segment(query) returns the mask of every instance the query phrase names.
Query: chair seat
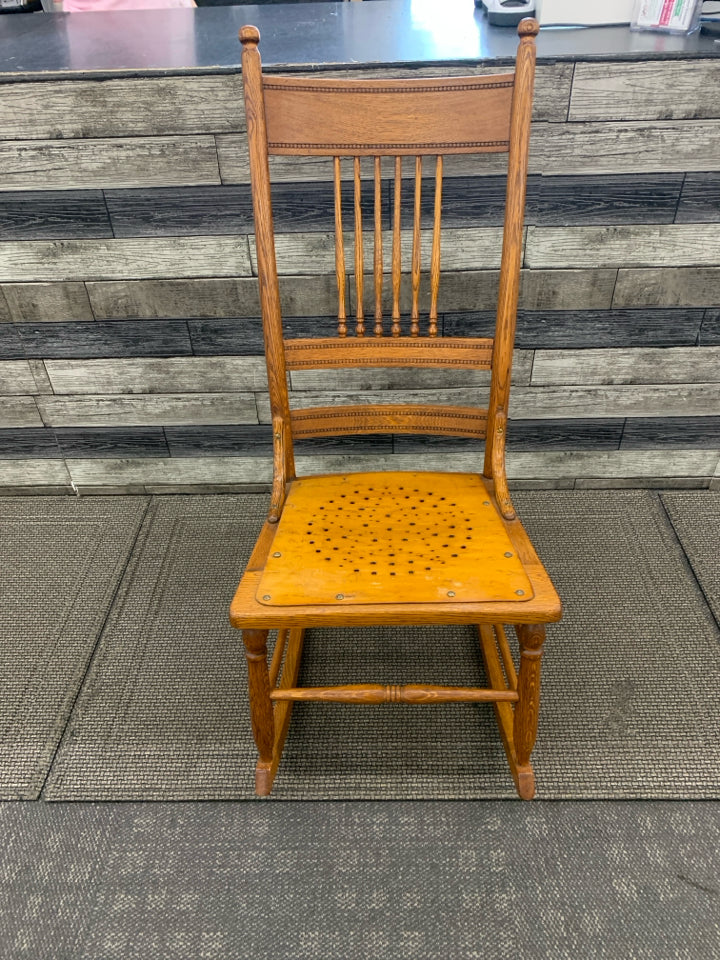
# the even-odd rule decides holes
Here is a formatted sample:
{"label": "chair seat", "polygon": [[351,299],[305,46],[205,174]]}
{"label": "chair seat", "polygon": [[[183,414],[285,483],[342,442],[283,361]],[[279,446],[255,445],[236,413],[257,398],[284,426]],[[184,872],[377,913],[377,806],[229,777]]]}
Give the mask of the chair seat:
{"label": "chair seat", "polygon": [[374,616],[384,623],[432,622],[439,616],[444,622],[530,621],[541,609],[547,620],[560,619],[560,601],[519,520],[505,521],[498,511],[490,482],[475,474],[424,472],[378,472],[298,478],[291,483],[279,523],[267,524],[231,607],[231,620],[236,626],[341,623]]}
{"label": "chair seat", "polygon": [[457,601],[531,600],[534,591],[500,518],[479,476],[468,474],[390,472],[304,478],[294,483],[285,504],[278,528],[256,595],[257,601],[272,606],[280,605],[344,603],[419,603]]}

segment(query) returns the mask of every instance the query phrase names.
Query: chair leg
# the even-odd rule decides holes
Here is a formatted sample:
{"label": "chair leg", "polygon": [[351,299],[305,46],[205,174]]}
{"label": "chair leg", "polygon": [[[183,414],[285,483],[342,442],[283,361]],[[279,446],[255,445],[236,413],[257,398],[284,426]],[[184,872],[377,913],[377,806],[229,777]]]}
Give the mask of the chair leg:
{"label": "chair leg", "polygon": [[518,685],[519,700],[515,706],[513,729],[513,739],[518,763],[518,791],[523,799],[532,799],[535,791],[534,774],[530,765],[530,756],[536,739],[539,707],[541,662],[545,632],[545,625],[518,625],[517,631],[521,652],[521,658]]}
{"label": "chair leg", "polygon": [[269,794],[272,784],[270,773],[273,758],[274,736],[274,725],[273,706],[270,696],[270,687],[267,657],[267,630],[242,630],[242,637],[245,645],[248,669],[249,694],[252,730],[259,754],[255,779],[255,793],[263,797]]}

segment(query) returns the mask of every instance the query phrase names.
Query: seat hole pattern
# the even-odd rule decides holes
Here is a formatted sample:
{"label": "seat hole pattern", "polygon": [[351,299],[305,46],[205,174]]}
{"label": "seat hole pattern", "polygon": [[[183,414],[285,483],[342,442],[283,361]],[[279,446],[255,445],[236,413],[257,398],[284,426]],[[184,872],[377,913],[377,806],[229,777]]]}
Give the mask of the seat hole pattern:
{"label": "seat hole pattern", "polygon": [[292,596],[316,597],[318,602],[332,602],[342,593],[344,602],[440,601],[454,596],[463,599],[517,598],[517,589],[527,596],[531,588],[497,512],[485,495],[479,480],[468,475],[407,473],[386,475],[374,473],[366,484],[349,475],[297,482],[288,499],[274,544],[283,558],[293,557],[292,564],[269,557],[264,577],[262,596],[269,594],[275,603],[291,603]]}

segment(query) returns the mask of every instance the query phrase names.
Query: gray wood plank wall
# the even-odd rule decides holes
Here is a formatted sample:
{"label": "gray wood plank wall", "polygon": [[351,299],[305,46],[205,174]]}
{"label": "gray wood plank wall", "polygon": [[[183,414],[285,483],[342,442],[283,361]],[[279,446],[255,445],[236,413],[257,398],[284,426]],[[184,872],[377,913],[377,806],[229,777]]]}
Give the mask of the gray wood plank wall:
{"label": "gray wood plank wall", "polygon": [[[0,492],[82,492],[265,489],[270,479],[270,442],[244,116],[238,75],[32,81],[4,84],[0,107]],[[508,461],[513,484],[573,486],[662,484],[720,486],[720,99],[705,94],[718,88],[720,61],[691,60],[544,64],[538,67]],[[503,210],[503,156],[446,160],[441,331],[449,335],[491,335]],[[274,209],[287,335],[333,334],[335,302],[331,166],[325,159],[273,158]],[[481,400],[488,377],[370,369],[347,376],[334,371],[293,372],[292,405],[399,399],[472,403]],[[426,437],[358,437],[299,443],[298,463],[308,471],[417,465],[475,469],[479,461],[474,443]],[[370,71],[376,76],[489,73],[489,67]],[[432,210],[431,163],[423,197],[424,261],[427,266]],[[385,165],[383,186],[385,253],[391,225],[391,164]],[[412,219],[410,180],[402,207],[405,238]],[[362,195],[366,225],[372,224],[372,186]],[[344,186],[350,227],[352,187]]]}

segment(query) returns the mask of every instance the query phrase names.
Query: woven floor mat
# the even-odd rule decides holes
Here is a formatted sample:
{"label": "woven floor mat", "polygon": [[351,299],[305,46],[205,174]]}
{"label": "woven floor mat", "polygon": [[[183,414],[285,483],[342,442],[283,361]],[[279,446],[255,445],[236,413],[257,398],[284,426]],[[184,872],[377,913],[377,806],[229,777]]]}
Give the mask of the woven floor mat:
{"label": "woven floor mat", "polygon": [[720,625],[720,493],[708,491],[670,492],[662,494],[662,500],[675,530],[711,609]]}
{"label": "woven floor mat", "polygon": [[4,799],[32,799],[38,796],[78,691],[141,522],[149,498],[96,498],[84,500],[56,497],[0,498],[0,796]]}
{"label": "woven floor mat", "polygon": [[[544,666],[540,729],[534,757],[540,798],[720,798],[720,702],[715,694],[720,683],[719,633],[655,494],[640,491],[525,492],[516,498],[520,512],[565,601],[565,619],[550,629]],[[227,608],[243,564],[260,526],[267,500],[264,496],[158,497],[151,504],[123,583],[48,780],[47,799],[199,799],[252,797],[255,754],[246,703],[244,659],[239,635],[227,624]],[[273,794],[278,799],[347,798],[466,798],[515,795],[490,707],[483,705],[346,707],[328,704],[298,704]],[[472,627],[416,628],[309,632],[300,682],[381,681],[482,682],[482,670]]]}
{"label": "woven floor mat", "polygon": [[523,803],[519,802],[457,802],[126,804],[0,804],[0,885],[4,893],[0,921],[3,960],[267,960],[517,960],[710,960],[719,956],[717,851],[720,847],[720,804],[655,802]]}

